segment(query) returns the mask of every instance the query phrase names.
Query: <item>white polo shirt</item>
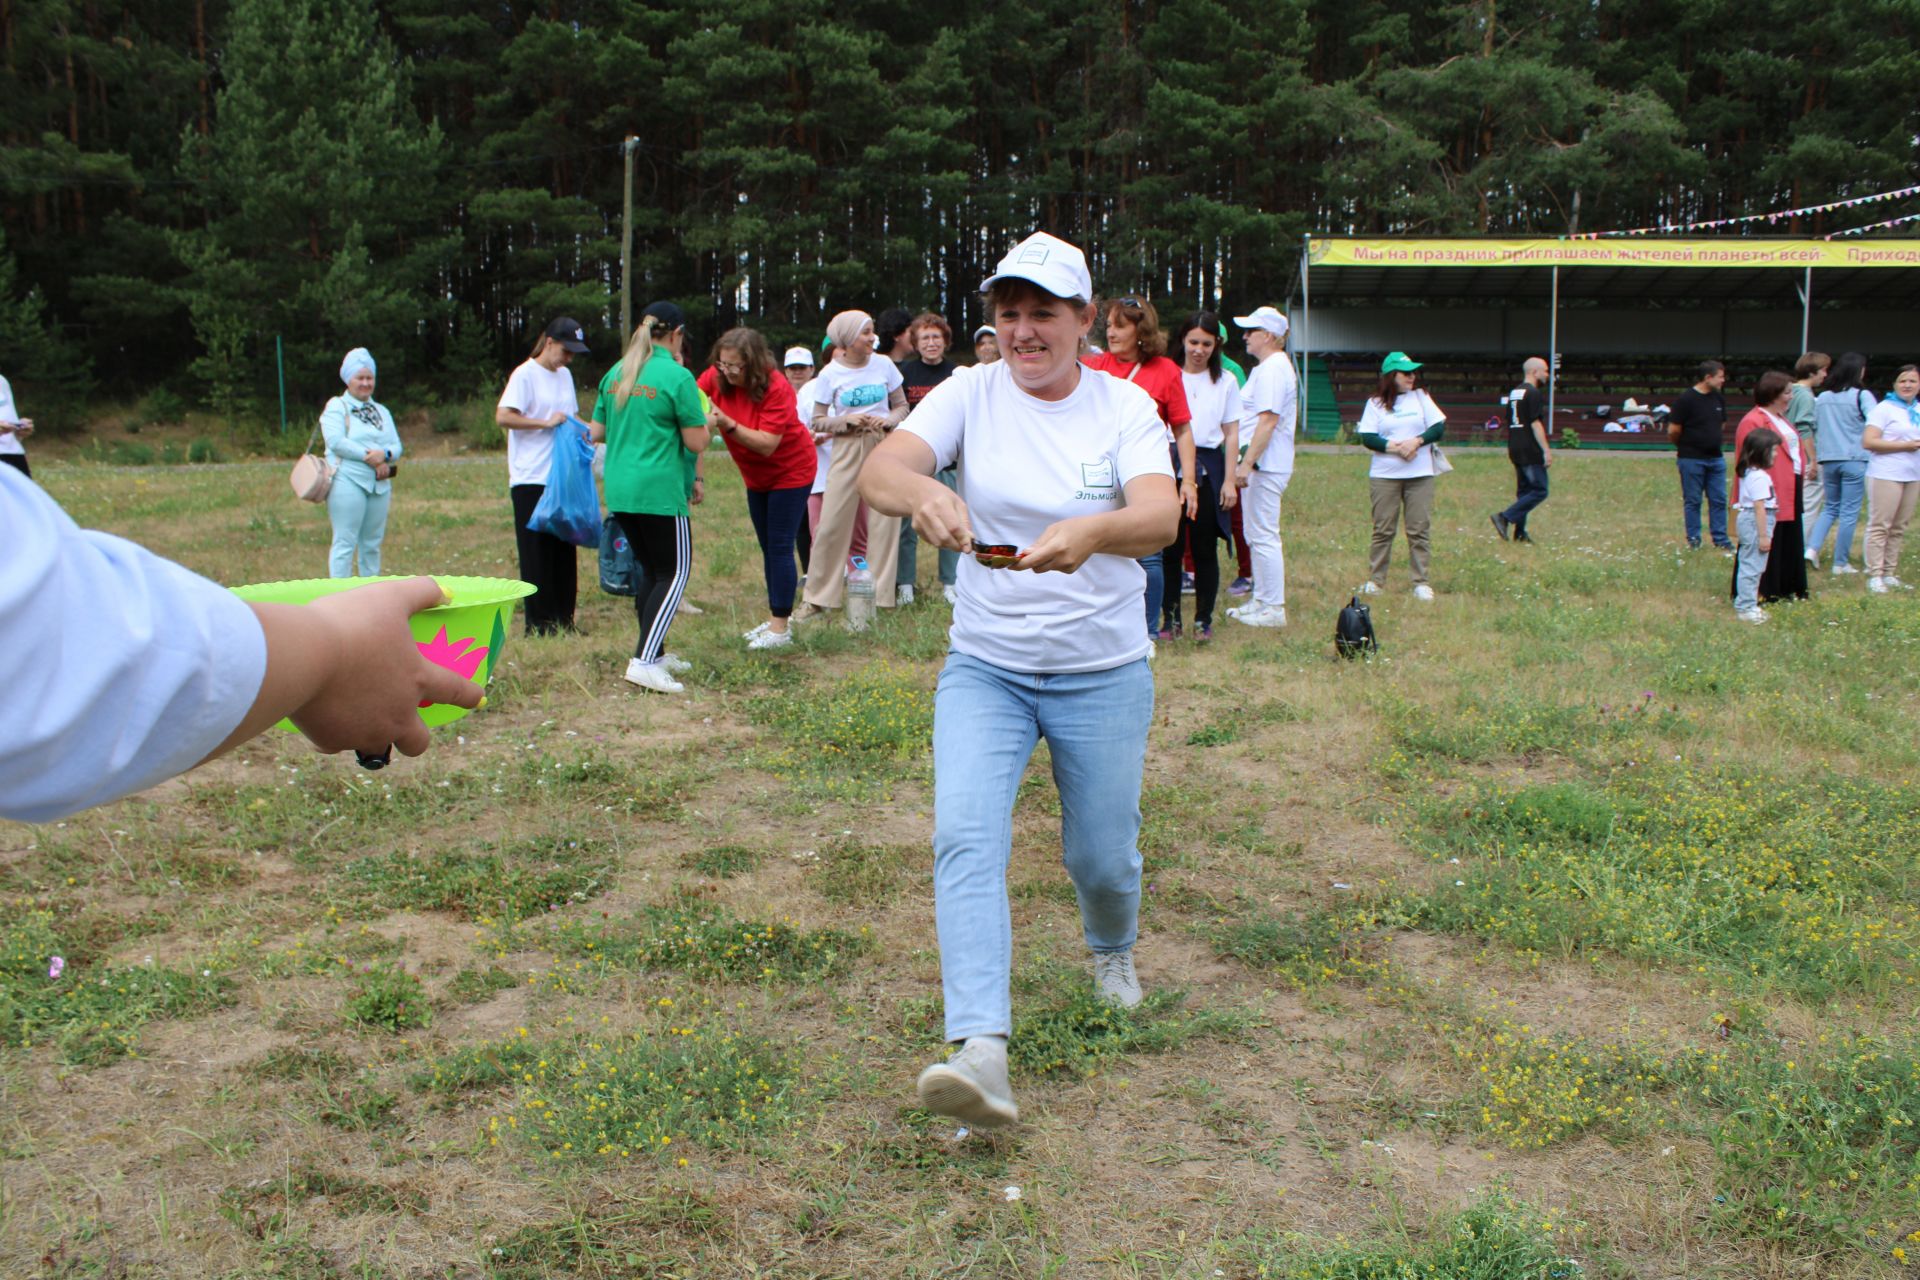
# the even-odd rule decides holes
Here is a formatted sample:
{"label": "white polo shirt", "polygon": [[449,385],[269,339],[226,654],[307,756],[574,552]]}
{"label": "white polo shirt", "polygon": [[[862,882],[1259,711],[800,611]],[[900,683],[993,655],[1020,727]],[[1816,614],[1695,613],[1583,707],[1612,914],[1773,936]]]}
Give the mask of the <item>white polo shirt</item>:
{"label": "white polo shirt", "polygon": [[[1887,398],[1879,402],[1868,415],[1866,424],[1880,428],[1882,438],[1889,441],[1909,442],[1920,438],[1920,401],[1911,407],[1890,392]],[[1920,452],[1904,452],[1885,454],[1869,452],[1866,473],[1869,478],[1907,482],[1920,481]]]}
{"label": "white polo shirt", "polygon": [[1264,412],[1275,413],[1277,421],[1265,448],[1255,464],[1262,473],[1289,476],[1294,468],[1295,438],[1297,423],[1297,376],[1290,358],[1283,349],[1273,351],[1252,370],[1242,391],[1241,437],[1243,442],[1250,442],[1258,425],[1258,415]]}
{"label": "white polo shirt", "polygon": [[1207,372],[1191,373],[1183,368],[1181,377],[1191,417],[1191,431],[1195,446],[1201,448],[1219,447],[1224,444],[1230,428],[1234,428],[1240,417],[1240,387],[1231,374],[1223,370],[1216,381]]}
{"label": "white polo shirt", "polygon": [[[1422,435],[1429,427],[1445,422],[1445,416],[1425,392],[1416,390],[1400,394],[1391,409],[1384,409],[1376,396],[1367,400],[1358,428],[1359,433],[1377,433],[1390,445],[1398,440]],[[1408,460],[1391,453],[1371,454],[1370,476],[1393,479],[1416,479],[1435,475],[1431,446],[1423,445]]]}
{"label": "white polo shirt", "polygon": [[[1063,519],[1124,508],[1126,484],[1143,475],[1173,476],[1162,423],[1151,395],[1127,382],[1082,367],[1074,392],[1058,402],[1039,400],[1019,388],[1004,362],[946,381],[929,393],[901,428],[924,440],[935,454],[936,470],[958,464],[957,491],[970,510],[974,535],[983,542],[1029,547],[1046,528]],[[950,639],[954,651],[1017,672],[1061,674],[1111,669],[1145,657],[1150,646],[1139,619],[1146,574],[1132,557],[1097,553],[1072,574],[990,569],[962,555]]]}
{"label": "white polo shirt", "polygon": [[[551,371],[530,358],[513,372],[497,404],[533,419],[544,419],[556,412],[579,414],[579,401],[570,369],[566,367]],[[532,484],[546,485],[551,464],[554,428],[506,431],[510,485]]]}

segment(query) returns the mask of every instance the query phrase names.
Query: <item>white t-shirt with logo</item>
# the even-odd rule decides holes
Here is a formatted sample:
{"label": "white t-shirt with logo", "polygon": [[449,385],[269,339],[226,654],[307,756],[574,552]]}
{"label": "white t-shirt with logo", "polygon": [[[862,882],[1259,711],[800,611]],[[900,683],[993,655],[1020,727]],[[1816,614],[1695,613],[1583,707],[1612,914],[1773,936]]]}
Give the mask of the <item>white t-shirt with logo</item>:
{"label": "white t-shirt with logo", "polygon": [[811,403],[827,406],[828,417],[837,417],[852,413],[868,413],[884,417],[890,413],[889,402],[892,391],[903,387],[903,378],[894,360],[870,354],[864,365],[854,369],[834,359],[803,389],[812,396]]}
{"label": "white t-shirt with logo", "polygon": [[[1887,398],[1879,402],[1867,416],[1867,425],[1879,427],[1883,440],[1905,442],[1920,439],[1920,423],[1914,419],[1920,414],[1920,400],[1912,408],[1895,395],[1890,394]],[[1907,482],[1920,481],[1920,452],[1903,452],[1887,454],[1868,452],[1868,463],[1866,473],[1869,478]]]}
{"label": "white t-shirt with logo", "polygon": [[[1391,410],[1384,409],[1376,396],[1367,400],[1358,428],[1359,433],[1378,433],[1389,446],[1397,440],[1420,437],[1429,427],[1445,422],[1445,416],[1423,390],[1400,393]],[[1370,476],[1397,479],[1415,479],[1435,475],[1431,445],[1422,445],[1409,460],[1392,453],[1372,454]]]}
{"label": "white t-shirt with logo", "polygon": [[1767,511],[1777,510],[1776,488],[1770,475],[1765,469],[1753,468],[1740,475],[1738,490],[1738,506],[1743,509],[1748,508],[1757,500],[1762,502]]}
{"label": "white t-shirt with logo", "polygon": [[[513,372],[497,404],[533,419],[544,419],[556,412],[579,414],[579,403],[571,371],[566,367],[551,371],[530,358]],[[510,485],[532,484],[546,485],[551,464],[554,428],[506,431]]]}
{"label": "white t-shirt with logo", "polygon": [[1294,467],[1295,437],[1297,426],[1297,376],[1291,360],[1283,349],[1272,352],[1250,371],[1241,395],[1241,438],[1243,443],[1250,443],[1257,428],[1259,413],[1275,413],[1277,420],[1262,455],[1254,461],[1259,471],[1266,474],[1290,475]]}
{"label": "white t-shirt with logo", "polygon": [[[1123,380],[1082,368],[1075,390],[1062,401],[1042,401],[1019,389],[1006,363],[995,363],[964,377],[953,377],[930,392],[902,427],[926,442],[936,455],[936,470],[958,464],[957,491],[969,510],[976,539],[1026,549],[1051,525],[1066,518],[1122,509],[1126,484],[1143,475],[1172,476],[1164,429],[1151,395]],[[1111,669],[1145,657],[1150,645],[1139,622],[1146,575],[1138,562],[1126,555],[1095,554],[1073,574],[988,569],[970,556],[961,556],[950,641],[954,651],[1017,672],[1061,674]]]}
{"label": "white t-shirt with logo", "polygon": [[1183,387],[1191,416],[1191,431],[1196,448],[1209,448],[1223,446],[1228,432],[1240,418],[1240,386],[1230,374],[1223,371],[1216,381],[1208,372],[1192,373],[1182,368]]}
{"label": "white t-shirt with logo", "polygon": [[[0,377],[0,422],[12,423],[18,420],[20,416],[16,408],[10,385],[4,377]],[[0,434],[0,454],[24,455],[25,449],[18,437],[11,430]]]}

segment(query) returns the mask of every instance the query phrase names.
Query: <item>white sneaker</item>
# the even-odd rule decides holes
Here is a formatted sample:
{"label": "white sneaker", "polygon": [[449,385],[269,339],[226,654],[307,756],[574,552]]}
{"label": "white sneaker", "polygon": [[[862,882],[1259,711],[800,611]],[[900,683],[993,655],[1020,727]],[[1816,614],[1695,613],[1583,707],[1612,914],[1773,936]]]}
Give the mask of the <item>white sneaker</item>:
{"label": "white sneaker", "polygon": [[1258,603],[1227,610],[1228,616],[1241,624],[1256,627],[1279,628],[1286,626],[1286,616],[1284,607],[1268,607]]}
{"label": "white sneaker", "polygon": [[1124,1008],[1134,1008],[1142,1002],[1142,991],[1133,963],[1130,949],[1126,951],[1107,953],[1096,953],[1094,957],[1094,976],[1096,988],[1101,998]]}
{"label": "white sneaker", "polygon": [[942,593],[943,599],[950,606],[957,605],[957,594],[955,586],[943,586]]}
{"label": "white sneaker", "polygon": [[767,650],[790,646],[793,642],[791,630],[776,632],[768,628],[749,640],[746,647],[754,651]]}
{"label": "white sneaker", "polygon": [[762,621],[750,630],[742,633],[742,639],[750,640],[769,631],[771,624],[767,621]]}
{"label": "white sneaker", "polygon": [[683,600],[681,604],[677,607],[677,611],[694,616],[703,616],[704,610],[696,605]]}
{"label": "white sneaker", "polygon": [[921,1103],[927,1110],[954,1118],[971,1127],[994,1128],[1017,1123],[1018,1113],[1008,1082],[1006,1041],[999,1037],[982,1036],[969,1038],[961,1049],[945,1062],[928,1067],[918,1078],[917,1093]]}
{"label": "white sneaker", "polygon": [[637,657],[629,661],[624,677],[627,682],[650,691],[675,694],[684,692],[684,686],[670,675],[662,663],[643,663]]}
{"label": "white sneaker", "polygon": [[660,662],[669,674],[674,675],[684,674],[692,669],[692,664],[673,653],[669,652],[662,655]]}
{"label": "white sneaker", "polygon": [[896,586],[896,606],[907,606],[913,604],[915,597],[914,587],[909,584]]}
{"label": "white sneaker", "polygon": [[1371,595],[1380,593],[1382,589],[1380,585],[1369,580],[1362,583],[1357,590],[1357,594],[1364,594]]}
{"label": "white sneaker", "polygon": [[1820,552],[1816,549],[1810,549],[1805,552],[1804,558],[1808,564],[1817,567],[1820,560]]}
{"label": "white sneaker", "polygon": [[1435,594],[1430,585],[1423,583],[1414,585],[1412,591],[1413,597],[1417,600],[1429,602],[1436,600]]}
{"label": "white sneaker", "polygon": [[1831,568],[1831,573],[1836,576],[1854,575],[1860,572],[1856,567],[1848,563],[1837,563]]}
{"label": "white sneaker", "polygon": [[1883,575],[1882,580],[1886,587],[1903,590],[1909,590],[1913,589],[1909,584],[1905,584],[1903,581],[1892,575]]}
{"label": "white sneaker", "polygon": [[1736,615],[1739,620],[1746,623],[1759,624],[1767,621],[1768,615],[1758,608],[1737,611]]}
{"label": "white sneaker", "polygon": [[1882,594],[1890,593],[1890,589],[1884,577],[1873,576],[1868,578],[1867,587],[1871,593]]}

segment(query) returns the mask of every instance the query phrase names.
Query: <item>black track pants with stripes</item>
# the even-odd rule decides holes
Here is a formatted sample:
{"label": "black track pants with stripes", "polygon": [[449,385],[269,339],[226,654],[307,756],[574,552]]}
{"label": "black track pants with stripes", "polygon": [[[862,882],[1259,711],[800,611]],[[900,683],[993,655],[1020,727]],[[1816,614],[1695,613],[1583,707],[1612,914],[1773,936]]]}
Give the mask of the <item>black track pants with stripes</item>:
{"label": "black track pants with stripes", "polygon": [[634,656],[644,663],[657,662],[664,651],[667,636],[690,577],[691,563],[690,521],[687,516],[614,513],[629,541],[642,578],[635,602],[640,632]]}

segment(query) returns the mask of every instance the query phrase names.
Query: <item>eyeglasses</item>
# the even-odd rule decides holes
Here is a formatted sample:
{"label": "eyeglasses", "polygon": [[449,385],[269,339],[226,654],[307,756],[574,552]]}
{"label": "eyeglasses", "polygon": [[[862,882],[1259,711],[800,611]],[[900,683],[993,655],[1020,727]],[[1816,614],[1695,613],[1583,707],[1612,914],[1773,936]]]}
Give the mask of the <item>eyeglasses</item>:
{"label": "eyeglasses", "polygon": [[715,362],[716,366],[723,372],[734,373],[743,372],[745,367],[744,362],[734,361],[729,361],[722,359]]}

